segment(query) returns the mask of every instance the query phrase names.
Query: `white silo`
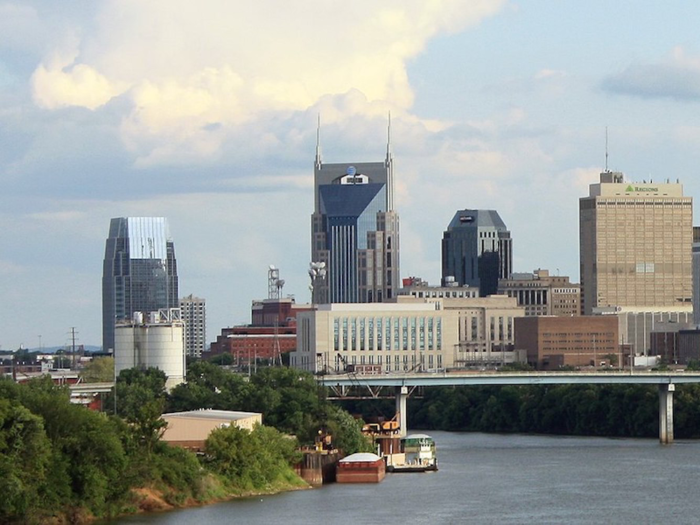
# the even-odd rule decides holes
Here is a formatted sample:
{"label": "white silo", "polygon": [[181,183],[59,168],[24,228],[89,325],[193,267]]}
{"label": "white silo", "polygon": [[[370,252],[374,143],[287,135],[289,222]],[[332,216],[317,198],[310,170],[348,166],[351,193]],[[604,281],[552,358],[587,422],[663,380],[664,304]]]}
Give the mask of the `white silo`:
{"label": "white silo", "polygon": [[118,324],[115,330],[115,372],[117,376],[122,370],[136,367],[143,368],[155,367],[161,370],[167,375],[166,388],[169,390],[178,384],[184,382],[185,372],[184,329],[184,323],[181,318],[179,309],[162,309],[156,312],[150,312],[148,316],[148,322],[142,322],[145,316],[141,315],[132,321]]}

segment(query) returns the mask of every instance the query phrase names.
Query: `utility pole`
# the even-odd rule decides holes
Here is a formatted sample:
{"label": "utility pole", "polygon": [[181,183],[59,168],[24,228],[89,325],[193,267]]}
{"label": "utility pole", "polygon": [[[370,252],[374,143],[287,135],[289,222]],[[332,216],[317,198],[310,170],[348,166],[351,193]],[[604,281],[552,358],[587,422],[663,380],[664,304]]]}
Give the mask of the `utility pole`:
{"label": "utility pole", "polygon": [[72,351],[72,369],[74,370],[77,368],[76,363],[76,343],[75,345],[76,338],[76,334],[75,327],[71,327],[71,331]]}

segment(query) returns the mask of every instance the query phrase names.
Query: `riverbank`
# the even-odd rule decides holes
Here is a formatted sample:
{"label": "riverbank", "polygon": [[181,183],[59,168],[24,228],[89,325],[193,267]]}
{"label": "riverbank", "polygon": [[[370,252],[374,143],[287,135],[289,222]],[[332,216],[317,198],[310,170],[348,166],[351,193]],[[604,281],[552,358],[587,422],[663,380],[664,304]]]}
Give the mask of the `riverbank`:
{"label": "riverbank", "polygon": [[215,476],[208,475],[202,482],[210,486],[202,488],[204,493],[210,496],[199,499],[190,497],[180,498],[178,492],[168,488],[144,487],[132,489],[131,494],[132,500],[119,515],[111,519],[97,518],[88,514],[71,513],[56,521],[51,522],[51,525],[107,525],[115,520],[138,515],[157,514],[180,510],[202,507],[209,505],[258,496],[266,496],[301,490],[306,490],[313,487],[298,477],[294,480],[282,480],[275,482],[260,490],[250,490],[232,486],[225,487],[226,483]]}

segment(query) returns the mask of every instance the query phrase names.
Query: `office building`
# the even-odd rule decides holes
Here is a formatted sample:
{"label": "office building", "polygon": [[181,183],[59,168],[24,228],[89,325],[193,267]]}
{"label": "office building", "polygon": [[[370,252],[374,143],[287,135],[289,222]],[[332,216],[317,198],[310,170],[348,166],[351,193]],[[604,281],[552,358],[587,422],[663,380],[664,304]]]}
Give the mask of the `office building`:
{"label": "office building", "polygon": [[386,159],[382,162],[359,162],[328,164],[322,162],[319,141],[317,145],[314,174],[314,212],[312,216],[312,263],[323,270],[312,275],[312,288],[313,302],[317,304],[332,303],[363,303],[380,302],[394,297],[400,285],[399,256],[399,218],[393,207],[393,159],[389,140],[387,144]]}
{"label": "office building", "polygon": [[167,220],[162,217],[126,217],[112,219],[110,223],[109,236],[106,242],[102,284],[103,314],[103,351],[111,351],[114,347],[114,328],[117,321],[130,320],[135,312],[149,312],[178,307],[178,279],[174,247],[169,231]]}
{"label": "office building", "polygon": [[576,283],[571,283],[568,276],[550,275],[548,270],[539,269],[531,273],[513,273],[510,279],[500,279],[498,285],[498,294],[516,298],[519,306],[524,306],[526,316],[550,315],[557,316],[578,316],[580,312],[580,286]]}
{"label": "office building", "polygon": [[622,348],[618,343],[618,320],[613,316],[545,317],[523,317],[515,320],[515,345],[518,350],[524,350],[527,355],[527,362],[539,370],[554,370],[564,367],[617,367],[623,364]]}
{"label": "office building", "polygon": [[206,303],[204,299],[194,296],[191,294],[180,299],[180,303],[181,317],[185,324],[185,352],[187,356],[192,357],[199,358],[206,349]]}
{"label": "office building", "polygon": [[498,279],[508,279],[512,271],[512,239],[509,231],[497,212],[493,210],[472,210],[466,209],[457,211],[444,234],[442,241],[442,278],[444,287],[452,277],[459,286],[476,287],[482,297],[498,293]]}
{"label": "office building", "polygon": [[692,198],[683,196],[683,184],[668,181],[664,183],[650,182],[635,183],[626,181],[622,173],[606,171],[600,174],[600,182],[590,185],[589,196],[580,199],[580,259],[583,314],[590,315],[597,308],[616,308],[622,311],[690,311],[692,294]]}
{"label": "office building", "polygon": [[318,305],[317,309],[301,313],[297,317],[297,350],[290,355],[291,366],[311,371],[335,373],[352,370],[358,373],[386,373],[491,368],[525,360],[524,352],[518,353],[514,347],[514,320],[525,315],[523,309],[517,306],[515,299],[502,296],[450,298],[401,296],[390,302],[379,304],[334,304]]}

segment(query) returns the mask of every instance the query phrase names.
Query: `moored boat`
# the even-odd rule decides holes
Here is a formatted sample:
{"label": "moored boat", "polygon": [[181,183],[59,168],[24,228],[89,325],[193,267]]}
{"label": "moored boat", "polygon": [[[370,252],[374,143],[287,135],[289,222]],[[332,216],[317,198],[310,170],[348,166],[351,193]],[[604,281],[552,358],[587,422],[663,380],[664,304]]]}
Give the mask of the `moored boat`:
{"label": "moored boat", "polygon": [[438,466],[435,443],[432,437],[425,434],[412,434],[401,439],[401,448],[402,452],[398,454],[391,454],[386,456],[387,468],[387,472],[415,472],[438,471]]}

